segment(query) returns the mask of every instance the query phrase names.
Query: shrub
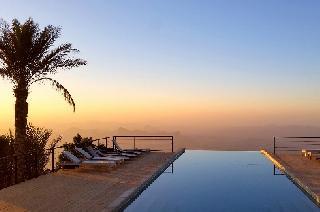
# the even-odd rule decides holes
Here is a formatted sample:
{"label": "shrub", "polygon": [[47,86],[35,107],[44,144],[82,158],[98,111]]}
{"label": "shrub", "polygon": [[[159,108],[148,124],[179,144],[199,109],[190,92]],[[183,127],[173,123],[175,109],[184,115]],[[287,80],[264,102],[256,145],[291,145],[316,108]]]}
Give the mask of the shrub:
{"label": "shrub", "polygon": [[[28,151],[26,155],[26,164],[27,168],[26,171],[33,172],[31,171],[39,172],[35,174],[41,174],[44,172],[49,159],[50,152],[46,149],[49,139],[52,134],[52,130],[44,129],[45,128],[36,127],[31,124],[28,124],[27,129],[27,134],[25,143],[27,151]],[[32,177],[32,173],[28,174],[27,172],[27,177]],[[35,167],[31,166],[35,163],[35,161],[37,166]],[[32,170],[35,169],[37,170]]]}
{"label": "shrub", "polygon": [[0,171],[3,173],[0,177],[0,188],[2,188],[12,184],[14,181],[15,160],[23,160],[24,168],[24,179],[30,179],[39,175],[46,173],[46,166],[49,160],[50,152],[47,148],[53,147],[61,140],[61,136],[53,140],[50,145],[48,144],[50,136],[52,135],[52,130],[47,129],[33,126],[30,122],[27,127],[25,143],[26,150],[25,154],[21,155],[14,155],[14,147],[15,139],[11,132],[7,135],[0,135]]}
{"label": "shrub", "polygon": [[14,139],[12,134],[10,130],[10,134],[8,135],[0,135],[0,157],[9,156],[7,155],[12,155],[13,153],[13,147]]}
{"label": "shrub", "polygon": [[[25,141],[26,151],[24,157],[25,162],[26,166],[26,174],[29,179],[32,171],[36,171],[33,169],[37,169],[38,173],[41,174],[46,171],[46,166],[49,160],[50,151],[47,150],[49,139],[52,134],[52,130],[39,127],[36,127],[30,123],[29,123],[27,127],[26,137]],[[10,135],[0,135],[0,157],[8,156],[14,154],[14,144],[15,140],[10,130]],[[49,146],[51,145],[51,147],[61,140],[60,135],[58,138],[53,140],[53,141]],[[19,154],[18,156],[20,159],[21,157]],[[37,165],[35,168],[35,163]]]}
{"label": "shrub", "polygon": [[73,141],[75,146],[81,148],[86,148],[90,146],[95,146],[93,145],[93,141],[92,137],[84,137],[84,138],[78,133],[77,135],[73,137]]}

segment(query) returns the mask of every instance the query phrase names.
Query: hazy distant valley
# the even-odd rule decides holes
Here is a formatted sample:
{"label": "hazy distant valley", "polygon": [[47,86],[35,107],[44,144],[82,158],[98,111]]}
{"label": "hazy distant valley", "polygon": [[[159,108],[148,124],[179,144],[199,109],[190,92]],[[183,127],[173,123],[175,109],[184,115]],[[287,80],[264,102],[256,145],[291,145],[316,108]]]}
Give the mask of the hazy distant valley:
{"label": "hazy distant valley", "polygon": [[[173,131],[160,130],[149,126],[142,129],[132,129],[124,127],[120,127],[113,130],[104,129],[100,126],[99,128],[90,129],[84,128],[78,128],[74,127],[64,130],[55,131],[55,135],[59,131],[63,137],[63,142],[71,142],[73,137],[76,133],[80,133],[81,135],[96,138],[101,138],[106,136],[123,135],[173,135],[175,139],[175,148],[185,147],[191,149],[225,150],[258,150],[262,148],[272,148],[273,136],[319,136],[320,127],[310,126],[258,126],[230,127],[225,127],[218,129],[214,129],[210,131],[200,133],[175,130]],[[142,143],[140,140],[136,145],[149,146],[156,148],[169,148],[169,143],[165,141],[149,142]],[[129,140],[125,145],[132,145]],[[102,139],[101,142],[105,142]]]}

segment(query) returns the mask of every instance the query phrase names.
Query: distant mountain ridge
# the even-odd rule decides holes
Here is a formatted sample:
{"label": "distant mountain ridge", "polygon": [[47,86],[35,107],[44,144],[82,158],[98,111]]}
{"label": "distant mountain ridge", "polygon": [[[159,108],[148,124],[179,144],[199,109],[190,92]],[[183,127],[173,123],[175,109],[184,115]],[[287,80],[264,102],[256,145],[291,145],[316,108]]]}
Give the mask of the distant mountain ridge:
{"label": "distant mountain ridge", "polygon": [[175,147],[186,147],[192,149],[202,149],[225,150],[258,150],[262,148],[272,149],[273,136],[320,136],[320,127],[316,126],[301,126],[297,125],[287,126],[270,125],[262,126],[252,126],[226,127],[214,128],[210,131],[199,133],[196,131],[189,131],[185,133],[178,130],[169,131],[163,130],[148,125],[142,129],[129,129],[131,128],[121,126],[112,130],[103,129],[101,125],[99,129],[89,129],[72,127],[65,130],[61,133],[63,137],[63,142],[70,142],[76,133],[80,133],[81,135],[96,138],[101,138],[106,136],[123,135],[173,135],[175,138]]}

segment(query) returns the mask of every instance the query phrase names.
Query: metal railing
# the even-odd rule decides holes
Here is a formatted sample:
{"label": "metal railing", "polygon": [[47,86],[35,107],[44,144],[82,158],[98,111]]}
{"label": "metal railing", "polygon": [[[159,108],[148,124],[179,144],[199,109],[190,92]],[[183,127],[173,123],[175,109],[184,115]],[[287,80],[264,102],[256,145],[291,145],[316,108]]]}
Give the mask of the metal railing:
{"label": "metal railing", "polygon": [[[45,152],[40,154],[35,151],[31,151],[27,153],[23,154],[11,154],[0,158],[0,189],[13,185],[18,183],[18,170],[20,165],[23,164],[24,175],[23,179],[25,180],[35,178],[43,174],[50,172],[55,172],[57,168],[55,163],[57,162],[56,158],[60,153],[56,155],[57,151],[55,150],[63,148],[63,146],[53,146],[45,150]],[[108,136],[103,139],[109,138]]]}
{"label": "metal railing", "polygon": [[286,175],[281,171],[274,165],[273,166],[273,175],[277,176],[280,175]]}
{"label": "metal railing", "polygon": [[279,152],[298,152],[302,150],[303,149],[311,149],[320,148],[320,137],[305,136],[299,136],[297,137],[273,137],[273,154],[276,155],[278,151]]}
{"label": "metal railing", "polygon": [[[24,164],[25,168],[24,179],[31,179],[39,176],[46,173],[56,171],[56,157],[57,149],[63,148],[63,146],[53,146],[45,150],[45,152],[40,155],[36,151],[29,152],[25,154],[13,154],[6,156],[0,158],[0,189],[13,185],[18,183],[18,169],[19,164]],[[112,143],[108,145],[109,139],[111,137],[105,137],[92,140],[98,145],[105,145],[105,147],[110,149],[112,148],[115,152],[115,147],[113,143],[113,140],[121,139],[132,140],[133,144],[133,148],[136,148],[136,142],[144,140],[145,141],[156,141],[154,140],[170,141],[172,153],[174,149],[174,140],[173,136],[113,136]],[[47,169],[42,170],[39,168],[47,167]],[[23,163],[20,163],[20,160],[23,160]],[[46,160],[43,159],[46,158]]]}
{"label": "metal railing", "polygon": [[172,162],[170,166],[162,173],[167,174],[173,174],[174,172],[174,167],[173,163],[175,162]]}
{"label": "metal railing", "polygon": [[[167,136],[163,135],[157,136],[152,135],[144,136],[134,135],[136,136],[113,136],[112,141],[113,141],[117,141],[117,139],[126,140],[131,140],[132,142],[133,149],[136,149],[136,143],[140,141],[169,141],[171,146],[171,152],[175,151],[174,150],[174,137],[172,136]],[[115,149],[115,147],[114,142],[113,143],[113,149]]]}
{"label": "metal railing", "polygon": [[56,169],[55,155],[56,151],[54,150],[59,149],[61,149],[65,147],[61,146],[54,146],[46,150],[49,150],[49,153],[51,157],[51,170],[49,171],[54,172]]}
{"label": "metal railing", "polygon": [[[35,178],[39,176],[46,171],[40,168],[45,166],[47,162],[47,158],[50,153],[46,151],[40,154],[36,151],[31,151],[24,154],[13,154],[5,156],[0,158],[0,189],[19,183],[21,181],[30,179]],[[20,176],[18,176],[18,169],[19,171]]]}
{"label": "metal railing", "polygon": [[[103,145],[105,146],[106,150],[112,148],[112,151],[116,151],[115,147],[113,143],[113,140],[121,139],[122,140],[131,140],[133,143],[133,147],[135,150],[136,146],[136,142],[143,141],[161,141],[159,140],[166,141],[170,141],[171,152],[175,151],[174,150],[174,137],[172,136],[166,136],[160,135],[162,136],[113,136],[111,141],[110,139],[111,138],[107,136],[100,138],[93,139],[93,143],[98,146]],[[56,150],[64,147],[62,146],[54,146],[46,150],[49,152],[51,167],[50,171],[53,172],[56,170]]]}
{"label": "metal railing", "polygon": [[[102,146],[104,144],[107,149],[108,145],[108,139],[111,137],[106,136],[106,137],[94,139],[93,142],[96,142],[99,147],[102,143]],[[100,140],[105,140],[102,142],[100,142]]]}
{"label": "metal railing", "polygon": [[[133,148],[136,148],[136,142],[144,140],[145,141],[152,141],[157,140],[170,141],[171,146],[171,150],[173,153],[174,147],[174,140],[173,136],[113,136],[112,142],[111,140],[110,142],[110,137],[106,136],[105,137],[93,139],[94,144],[100,146],[100,145],[104,145],[106,149],[108,148],[113,150],[114,152],[115,150],[115,146],[114,148],[113,140],[122,139],[132,140],[133,144]],[[56,170],[56,150],[64,147],[62,146],[54,146],[45,150],[49,152],[48,153],[50,158],[51,167],[50,171],[53,172]],[[108,143],[113,142],[110,144]]]}

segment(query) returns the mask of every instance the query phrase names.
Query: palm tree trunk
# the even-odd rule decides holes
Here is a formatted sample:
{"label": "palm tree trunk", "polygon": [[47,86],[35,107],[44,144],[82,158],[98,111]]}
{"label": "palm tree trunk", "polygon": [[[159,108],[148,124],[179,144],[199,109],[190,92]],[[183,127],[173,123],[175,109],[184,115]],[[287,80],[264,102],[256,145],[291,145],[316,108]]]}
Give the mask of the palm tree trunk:
{"label": "palm tree trunk", "polygon": [[24,155],[26,152],[26,148],[25,144],[26,136],[27,121],[28,109],[28,105],[27,101],[28,93],[26,86],[18,84],[17,88],[14,89],[15,99],[16,97],[15,110],[15,136],[14,151],[17,156],[16,159],[18,160],[16,161],[17,167],[17,181],[19,182],[24,181],[25,177],[26,170],[25,169],[25,159]]}

